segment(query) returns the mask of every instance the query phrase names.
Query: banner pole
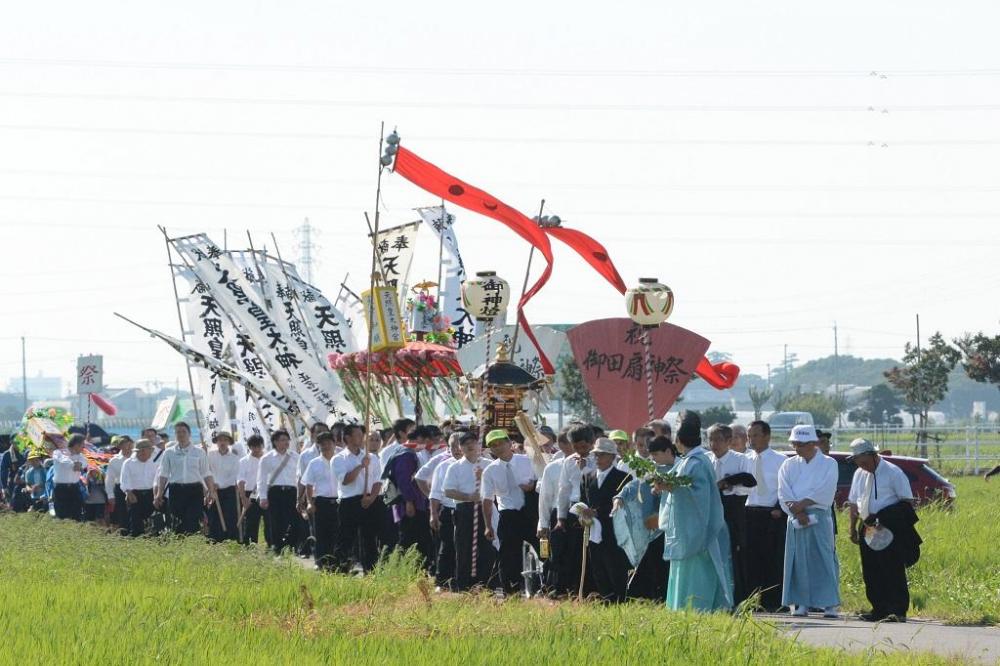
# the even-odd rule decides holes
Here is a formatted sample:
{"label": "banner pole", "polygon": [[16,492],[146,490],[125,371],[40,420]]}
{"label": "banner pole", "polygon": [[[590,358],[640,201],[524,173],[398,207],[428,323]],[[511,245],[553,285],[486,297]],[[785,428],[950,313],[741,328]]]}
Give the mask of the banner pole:
{"label": "banner pole", "polygon": [[[379,155],[377,181],[374,215],[374,225],[370,225],[372,237],[372,248],[368,313],[367,323],[368,327],[366,362],[365,400],[364,411],[366,437],[370,431],[371,403],[371,374],[374,316],[376,273],[376,266],[380,266],[378,259],[377,237],[379,229],[380,215],[379,206],[382,174],[384,169],[381,159],[384,141],[384,121],[380,124],[379,143]],[[361,494],[368,494],[368,464],[364,468],[364,483]],[[367,458],[367,440],[366,438],[365,457]],[[367,222],[368,216],[366,212],[365,217]]]}
{"label": "banner pole", "polygon": [[[521,297],[518,301],[518,306],[520,309],[520,303],[526,293],[530,276],[532,262],[535,251],[534,245],[532,245],[529,254],[525,276],[522,288]],[[520,330],[521,329],[519,318],[515,319],[515,329],[510,352],[510,361],[516,363],[517,344]],[[540,225],[546,199],[542,199],[540,204],[539,211],[536,223]]]}

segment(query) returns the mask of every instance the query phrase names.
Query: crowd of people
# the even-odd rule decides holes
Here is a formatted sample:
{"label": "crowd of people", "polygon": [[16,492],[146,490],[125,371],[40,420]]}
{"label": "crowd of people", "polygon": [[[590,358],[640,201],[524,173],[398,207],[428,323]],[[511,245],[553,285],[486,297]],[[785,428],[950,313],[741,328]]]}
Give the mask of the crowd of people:
{"label": "crowd of people", "polygon": [[[228,432],[214,432],[211,446],[194,444],[188,424],[177,422],[171,442],[150,427],[135,441],[124,435],[112,439],[116,453],[102,470],[87,463],[83,435],[70,435],[65,449],[25,454],[13,446],[0,459],[3,501],[12,510],[48,512],[61,519],[101,521],[125,536],[204,534],[213,541],[263,542],[278,555],[287,550],[314,559],[318,570],[363,575],[396,549],[413,549],[439,589],[458,592],[481,587],[505,596],[529,590],[555,596],[590,596],[613,604],[634,598],[655,599],[674,609],[732,610],[748,599],[766,611],[839,616],[839,563],[835,549],[837,465],[813,426],[795,426],[788,438],[793,456],[772,449],[770,426],[758,420],[745,427],[716,424],[707,428],[707,447],[698,413],[683,412],[675,429],[658,419],[630,433],[575,422],[558,433],[544,426],[538,430],[541,447],[529,450],[506,430],[480,430],[458,424],[422,425],[400,418],[390,429],[368,433],[361,424],[314,424],[297,443],[284,429],[236,443]],[[865,619],[905,621],[909,605],[906,570],[920,555],[910,481],[866,439],[850,443],[856,470],[849,496],[851,541],[858,544],[867,594],[873,608]]]}

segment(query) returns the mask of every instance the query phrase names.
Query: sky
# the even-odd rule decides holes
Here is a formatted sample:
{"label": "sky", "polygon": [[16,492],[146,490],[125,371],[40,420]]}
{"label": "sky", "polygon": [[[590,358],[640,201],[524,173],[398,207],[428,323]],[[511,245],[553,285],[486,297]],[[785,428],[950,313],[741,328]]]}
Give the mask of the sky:
{"label": "sky", "polygon": [[[835,321],[840,354],[899,358],[920,314],[922,337],[939,330],[947,336],[1000,327],[1000,225],[1000,87],[999,8],[990,2],[929,2],[505,3],[155,2],[95,1],[10,3],[0,23],[0,273],[4,325],[0,338],[0,386],[20,373],[22,335],[26,340],[28,373],[72,378],[78,354],[104,354],[106,382],[113,386],[186,383],[182,358],[112,315],[114,311],[175,336],[179,330],[163,236],[205,232],[230,248],[277,243],[286,260],[299,257],[297,229],[307,218],[318,231],[316,285],[334,295],[342,278],[359,291],[369,270],[363,212],[374,210],[380,123],[397,128],[407,148],[530,215],[540,206],[603,242],[627,283],[656,276],[676,293],[672,322],[701,334],[748,372],[762,375],[781,362],[786,347],[801,362],[833,353]],[[623,299],[567,249],[557,246],[553,278],[526,310],[532,323],[569,323],[624,314]],[[469,270],[495,270],[519,290],[529,253],[526,244],[497,222],[457,209],[456,231]],[[394,173],[384,175],[379,206],[383,226],[415,220],[412,208],[438,203]],[[415,278],[436,278],[434,243],[425,237]]]}

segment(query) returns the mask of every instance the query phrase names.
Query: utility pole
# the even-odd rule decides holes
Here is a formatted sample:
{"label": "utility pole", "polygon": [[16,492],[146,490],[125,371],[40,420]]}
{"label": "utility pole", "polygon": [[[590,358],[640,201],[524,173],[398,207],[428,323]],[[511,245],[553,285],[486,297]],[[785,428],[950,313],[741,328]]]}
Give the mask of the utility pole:
{"label": "utility pole", "polygon": [[923,374],[921,360],[920,321],[919,314],[916,314],[916,349],[917,353],[916,380],[918,384],[917,389],[917,394],[920,400],[920,421],[917,439],[920,446],[920,456],[927,458],[927,453],[926,435],[927,415],[926,399],[924,393]]}
{"label": "utility pole", "polygon": [[788,353],[787,349],[788,345],[784,343],[783,348],[783,362],[782,366],[783,374],[783,383],[787,388],[788,380]]}
{"label": "utility pole", "polygon": [[834,396],[838,409],[837,421],[838,427],[842,426],[840,403],[839,374],[839,359],[838,336],[837,324],[835,320],[833,324],[834,346]]}
{"label": "utility pole", "polygon": [[21,337],[22,347],[22,381],[23,403],[23,413],[27,413],[28,407],[29,407],[28,400],[27,380],[26,371],[26,342],[24,336]]}

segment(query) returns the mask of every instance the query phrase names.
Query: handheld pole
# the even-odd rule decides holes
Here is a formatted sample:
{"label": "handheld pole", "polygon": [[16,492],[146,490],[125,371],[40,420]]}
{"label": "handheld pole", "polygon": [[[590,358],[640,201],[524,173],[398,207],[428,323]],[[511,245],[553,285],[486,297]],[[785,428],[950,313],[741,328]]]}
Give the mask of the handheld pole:
{"label": "handheld pole", "polygon": [[[518,301],[518,308],[526,292],[528,285],[533,257],[535,252],[535,247],[532,246],[529,253],[529,257],[528,261],[520,299]],[[516,363],[517,344],[521,326],[518,318],[515,322],[515,329],[511,347],[511,361]],[[540,205],[538,216],[538,221],[540,224],[546,200],[542,199]]]}

